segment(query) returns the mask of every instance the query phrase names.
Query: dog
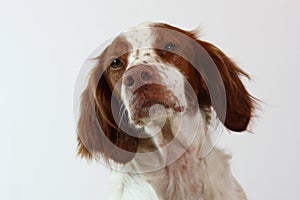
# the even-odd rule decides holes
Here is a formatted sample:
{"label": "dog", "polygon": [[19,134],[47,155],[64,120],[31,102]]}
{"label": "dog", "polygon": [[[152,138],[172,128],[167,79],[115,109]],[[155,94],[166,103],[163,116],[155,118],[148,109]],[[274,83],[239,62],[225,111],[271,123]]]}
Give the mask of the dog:
{"label": "dog", "polygon": [[248,93],[240,78],[242,76],[249,78],[248,74],[241,69],[217,47],[210,43],[198,39],[198,30],[186,31],[166,23],[147,23],[131,29],[117,36],[102,52],[96,59],[97,63],[93,68],[90,73],[87,85],[81,96],[80,113],[77,130],[78,134],[78,154],[82,157],[89,159],[100,159],[113,169],[113,173],[117,180],[111,186],[116,189],[112,192],[112,199],[133,200],[137,199],[156,200],[243,200],[247,198],[242,188],[231,173],[229,163],[230,155],[214,146],[214,142],[209,135],[221,131],[215,127],[221,126],[231,131],[240,132],[246,131],[254,112],[255,99]]}

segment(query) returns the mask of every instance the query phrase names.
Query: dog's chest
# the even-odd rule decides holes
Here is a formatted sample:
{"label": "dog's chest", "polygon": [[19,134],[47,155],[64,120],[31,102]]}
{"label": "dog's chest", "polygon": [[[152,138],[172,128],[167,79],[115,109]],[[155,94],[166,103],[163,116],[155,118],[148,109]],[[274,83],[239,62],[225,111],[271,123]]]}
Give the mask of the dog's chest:
{"label": "dog's chest", "polygon": [[183,154],[180,158],[168,166],[164,168],[146,175],[146,180],[150,183],[157,193],[162,199],[194,199],[191,197],[200,197],[202,185],[199,171],[201,167],[201,163],[198,158],[196,158],[191,147],[187,152]]}

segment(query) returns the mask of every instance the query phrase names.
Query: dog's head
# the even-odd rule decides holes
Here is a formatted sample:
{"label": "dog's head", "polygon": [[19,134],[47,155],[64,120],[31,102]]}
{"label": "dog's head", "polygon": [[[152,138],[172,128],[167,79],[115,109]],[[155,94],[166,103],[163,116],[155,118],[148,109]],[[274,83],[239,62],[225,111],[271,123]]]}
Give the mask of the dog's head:
{"label": "dog's head", "polygon": [[148,24],[118,35],[97,59],[98,63],[91,72],[88,84],[81,97],[81,110],[78,129],[79,155],[90,158],[95,154],[100,154],[105,158],[114,160],[119,163],[126,163],[133,158],[139,144],[139,131],[154,121],[159,121],[166,116],[171,117],[175,115],[181,115],[199,108],[209,114],[212,106],[220,120],[230,130],[240,132],[246,130],[253,111],[253,100],[239,78],[240,75],[249,76],[239,68],[219,49],[210,43],[199,40],[195,31],[188,32],[166,24]]}

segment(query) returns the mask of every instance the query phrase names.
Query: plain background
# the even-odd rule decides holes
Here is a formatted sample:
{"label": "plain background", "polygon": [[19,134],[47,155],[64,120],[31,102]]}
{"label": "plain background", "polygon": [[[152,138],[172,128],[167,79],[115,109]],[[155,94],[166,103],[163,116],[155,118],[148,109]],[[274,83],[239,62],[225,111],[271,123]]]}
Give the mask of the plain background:
{"label": "plain background", "polygon": [[260,0],[244,1],[238,0],[216,1],[179,1],[175,0],[169,1],[154,0],[148,1],[126,1],[58,0],[16,0],[6,1],[2,0],[0,8],[0,95],[0,199],[7,200],[94,200],[105,199],[108,169],[97,163],[90,163],[76,157],[76,126],[73,116],[73,92],[76,78],[84,61],[95,48],[116,34],[146,21],[157,21],[170,23],[186,29],[202,26],[202,38],[215,44],[231,57],[246,71],[251,74],[253,80],[244,82],[250,92],[264,102],[256,120],[252,127],[253,134],[248,133],[240,135],[223,135],[220,144],[233,153],[232,171],[247,193],[250,200],[265,200],[300,199],[300,154],[299,107],[300,29],[300,2],[296,0]]}

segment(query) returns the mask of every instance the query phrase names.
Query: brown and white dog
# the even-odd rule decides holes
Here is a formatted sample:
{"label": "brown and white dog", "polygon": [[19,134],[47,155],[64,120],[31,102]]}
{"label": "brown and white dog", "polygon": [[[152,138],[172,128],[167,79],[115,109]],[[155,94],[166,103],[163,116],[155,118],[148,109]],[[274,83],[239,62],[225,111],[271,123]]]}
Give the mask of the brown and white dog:
{"label": "brown and white dog", "polygon": [[80,118],[78,124],[78,152],[82,157],[91,158],[103,158],[114,170],[120,179],[120,183],[113,183],[116,190],[112,192],[112,199],[135,200],[153,200],[157,199],[170,200],[236,200],[246,199],[245,193],[230,172],[229,163],[230,156],[214,146],[214,141],[210,140],[211,128],[217,124],[211,122],[220,121],[229,130],[241,132],[246,130],[254,110],[254,100],[245,88],[239,76],[249,76],[235,65],[222,51],[212,44],[198,39],[196,31],[185,31],[167,24],[149,22],[119,35],[109,44],[97,59],[97,64],[90,73],[88,84],[81,97]]}

